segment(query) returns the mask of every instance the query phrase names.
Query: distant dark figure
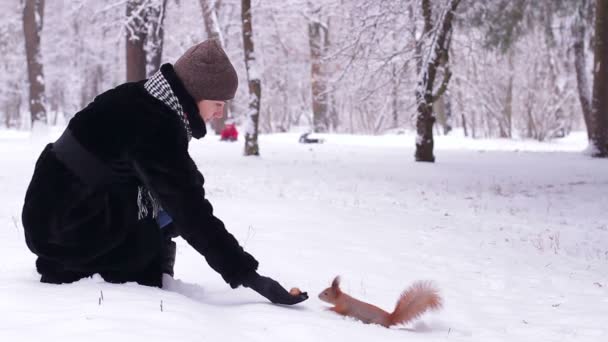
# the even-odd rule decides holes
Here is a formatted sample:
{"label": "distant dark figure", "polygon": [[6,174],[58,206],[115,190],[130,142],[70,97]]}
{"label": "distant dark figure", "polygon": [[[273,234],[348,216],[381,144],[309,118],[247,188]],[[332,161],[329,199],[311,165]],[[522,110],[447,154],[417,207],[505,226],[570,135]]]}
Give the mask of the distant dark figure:
{"label": "distant dark figure", "polygon": [[238,137],[238,132],[234,123],[230,124],[226,124],[224,128],[221,132],[221,141],[230,141],[232,142],[237,141]]}
{"label": "distant dark figure", "polygon": [[310,132],[308,132],[303,134],[302,134],[299,139],[299,142],[302,143],[306,144],[315,143],[323,143],[324,141],[323,139],[315,138],[309,138]]}

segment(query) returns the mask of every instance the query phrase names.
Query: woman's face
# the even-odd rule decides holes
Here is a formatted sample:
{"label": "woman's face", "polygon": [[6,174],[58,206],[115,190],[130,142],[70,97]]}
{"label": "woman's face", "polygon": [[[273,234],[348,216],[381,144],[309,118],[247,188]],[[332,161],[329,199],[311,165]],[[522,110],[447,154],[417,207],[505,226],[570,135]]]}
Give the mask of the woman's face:
{"label": "woman's face", "polygon": [[218,119],[222,117],[224,112],[225,101],[206,100],[202,100],[197,103],[200,115],[205,122],[209,122],[214,119]]}

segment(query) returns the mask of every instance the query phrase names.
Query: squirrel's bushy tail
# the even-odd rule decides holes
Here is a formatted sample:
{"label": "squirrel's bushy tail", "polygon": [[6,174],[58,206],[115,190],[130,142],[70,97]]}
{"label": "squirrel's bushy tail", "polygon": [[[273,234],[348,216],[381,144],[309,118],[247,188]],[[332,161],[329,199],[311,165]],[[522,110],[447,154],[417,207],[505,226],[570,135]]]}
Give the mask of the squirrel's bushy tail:
{"label": "squirrel's bushy tail", "polygon": [[431,282],[423,281],[418,281],[413,284],[405,291],[401,295],[397,303],[394,311],[390,315],[390,325],[400,324],[404,324],[419,317],[429,309],[436,310],[442,308],[442,300],[437,291],[433,286]]}

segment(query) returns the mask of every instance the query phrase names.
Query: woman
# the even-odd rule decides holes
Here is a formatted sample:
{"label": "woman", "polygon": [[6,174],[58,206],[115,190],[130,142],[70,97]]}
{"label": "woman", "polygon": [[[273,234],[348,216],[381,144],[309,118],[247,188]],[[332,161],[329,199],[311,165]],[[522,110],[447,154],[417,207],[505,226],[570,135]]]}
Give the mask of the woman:
{"label": "woman", "polygon": [[226,230],[222,221],[214,216],[212,206],[205,198],[203,177],[188,153],[190,137],[201,138],[206,134],[205,122],[222,116],[225,102],[234,97],[238,84],[236,72],[217,40],[208,40],[192,47],[172,65],[166,64],[148,80],[123,84],[96,97],[93,102],[75,115],[57,142],[47,145],[37,161],[33,177],[26,194],[22,217],[27,245],[38,257],[36,263],[42,282],[59,284],[71,282],[98,273],[108,282],[134,281],[144,285],[162,287],[162,272],[172,276],[175,257],[175,244],[170,238],[180,235],[204,257],[208,263],[233,288],[243,285],[251,288],[275,303],[295,304],[308,298],[306,293],[291,295],[277,282],[256,272],[258,262],[240,246],[235,238]]}

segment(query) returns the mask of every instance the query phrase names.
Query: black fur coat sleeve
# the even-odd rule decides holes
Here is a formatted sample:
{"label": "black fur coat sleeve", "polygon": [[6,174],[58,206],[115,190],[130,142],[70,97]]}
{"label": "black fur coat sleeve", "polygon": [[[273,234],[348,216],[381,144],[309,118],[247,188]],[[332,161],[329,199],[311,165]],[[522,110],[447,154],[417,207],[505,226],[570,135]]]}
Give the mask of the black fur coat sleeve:
{"label": "black fur coat sleeve", "polygon": [[222,221],[214,216],[212,205],[205,197],[204,180],[187,151],[188,143],[180,122],[175,117],[164,121],[162,125],[144,135],[140,141],[136,143],[130,154],[136,174],[161,203],[163,207],[172,218],[175,226],[182,237],[201,254],[205,257],[209,265],[222,276],[225,281],[235,288],[242,284],[243,278],[249,273],[257,269],[258,263],[251,255],[244,251],[232,234],[227,231]]}

